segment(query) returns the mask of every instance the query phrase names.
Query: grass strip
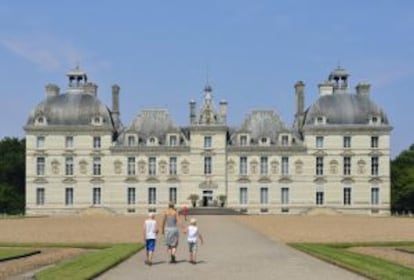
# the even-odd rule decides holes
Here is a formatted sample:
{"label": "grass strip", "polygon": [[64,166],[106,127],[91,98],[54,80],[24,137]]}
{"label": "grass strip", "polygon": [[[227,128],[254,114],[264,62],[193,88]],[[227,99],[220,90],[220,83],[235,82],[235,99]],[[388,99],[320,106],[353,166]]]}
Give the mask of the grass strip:
{"label": "grass strip", "polygon": [[40,253],[40,251],[38,250],[27,249],[21,248],[0,248],[0,262],[6,261],[14,259],[21,258],[29,256]]}
{"label": "grass strip", "polygon": [[401,251],[407,253],[409,253],[414,254],[414,246],[404,246],[400,247],[397,247],[396,250]]}
{"label": "grass strip", "polygon": [[[382,259],[345,250],[351,245],[345,247],[344,243],[339,246],[336,244],[301,243],[294,243],[289,245],[299,250],[326,261],[347,269],[371,279],[386,280],[391,280],[398,279],[403,280],[414,279],[414,269],[390,262],[386,261]],[[359,243],[359,246],[363,243]]]}
{"label": "grass strip", "polygon": [[119,244],[108,248],[88,253],[67,261],[61,263],[54,267],[42,271],[36,274],[35,278],[39,280],[63,279],[69,279],[73,280],[82,279],[91,279],[101,274],[107,270],[118,264],[143,248],[143,244]]}
{"label": "grass strip", "polygon": [[93,249],[103,249],[112,247],[116,244],[110,243],[42,243],[14,243],[0,242],[0,247],[14,247],[43,248],[72,248]]}

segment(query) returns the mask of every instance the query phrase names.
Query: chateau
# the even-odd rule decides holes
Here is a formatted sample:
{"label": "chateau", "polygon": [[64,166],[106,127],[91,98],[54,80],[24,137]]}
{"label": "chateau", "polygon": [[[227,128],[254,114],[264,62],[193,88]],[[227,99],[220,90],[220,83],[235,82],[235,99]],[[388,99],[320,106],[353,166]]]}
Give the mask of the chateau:
{"label": "chateau", "polygon": [[119,106],[120,86],[112,85],[112,109],[105,106],[98,98],[97,85],[88,81],[86,73],[77,68],[67,74],[69,83],[65,92],[61,93],[57,85],[47,84],[44,98],[31,112],[24,128],[26,133],[26,213],[30,215],[41,214],[75,214],[97,209],[123,214],[143,213],[163,210],[171,200],[179,206],[191,204],[190,196],[198,195],[197,207],[223,206],[251,214],[307,214],[320,211],[376,215],[390,215],[390,133],[392,128],[384,111],[371,100],[369,83],[359,83],[353,92],[348,85],[349,72],[340,67],[335,68],[325,81],[319,84],[319,98],[310,106],[305,109],[305,85],[301,80],[295,84],[291,94],[296,101],[294,125],[286,125],[274,110],[253,110],[238,127],[227,126],[227,102],[222,101],[215,105],[211,86],[206,84],[200,107],[195,101],[189,101],[189,118],[187,126],[181,127],[175,124],[167,110],[152,109],[142,110],[134,120],[125,126],[121,123]]}

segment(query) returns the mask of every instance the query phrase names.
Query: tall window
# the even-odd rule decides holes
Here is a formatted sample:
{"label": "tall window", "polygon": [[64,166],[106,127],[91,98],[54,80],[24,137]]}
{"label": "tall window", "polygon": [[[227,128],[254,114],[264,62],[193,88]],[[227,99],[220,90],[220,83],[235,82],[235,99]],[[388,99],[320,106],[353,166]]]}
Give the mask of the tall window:
{"label": "tall window", "polygon": [[324,192],[322,191],[317,191],[316,194],[316,205],[323,205],[324,203]]}
{"label": "tall window", "polygon": [[65,175],[70,176],[74,175],[73,174],[73,157],[66,157],[65,160]]}
{"label": "tall window", "polygon": [[244,205],[247,204],[248,200],[248,196],[247,189],[246,187],[241,187],[240,190],[240,195],[239,200],[240,204]]}
{"label": "tall window", "polygon": [[289,204],[289,188],[285,187],[281,188],[281,204]]}
{"label": "tall window", "polygon": [[264,156],[263,155],[260,159],[260,174],[263,175],[267,175],[268,173],[268,157]]}
{"label": "tall window", "polygon": [[36,162],[36,173],[38,176],[42,176],[45,175],[45,158],[43,157],[37,157]]}
{"label": "tall window", "polygon": [[152,205],[156,204],[156,188],[154,187],[150,187],[148,190],[148,204]]}
{"label": "tall window", "polygon": [[136,162],[135,157],[128,157],[127,174],[127,175],[132,176],[134,176],[136,173]]}
{"label": "tall window", "polygon": [[241,157],[240,158],[240,164],[239,168],[240,170],[240,175],[247,175],[247,157],[243,156]]}
{"label": "tall window", "polygon": [[343,160],[343,174],[346,175],[351,175],[351,157],[344,157]]}
{"label": "tall window", "polygon": [[323,174],[323,157],[316,157],[316,175],[318,176],[322,176]]}
{"label": "tall window", "polygon": [[93,139],[93,148],[96,149],[100,149],[101,147],[101,137],[99,136],[94,136]]}
{"label": "tall window", "polygon": [[128,205],[132,205],[136,203],[136,189],[133,187],[128,187],[127,192],[127,201]]}
{"label": "tall window", "polygon": [[177,175],[177,158],[175,157],[170,157],[169,160],[169,175]]}
{"label": "tall window", "polygon": [[177,188],[175,187],[170,187],[169,190],[169,201],[175,204],[177,203]]}
{"label": "tall window", "polygon": [[351,148],[351,137],[349,136],[344,136],[343,139],[343,147],[346,148]]}
{"label": "tall window", "polygon": [[44,148],[45,141],[45,137],[43,136],[37,136],[36,143],[36,147],[39,148]]}
{"label": "tall window", "polygon": [[129,137],[128,135],[128,146],[131,147],[136,145],[135,136],[130,135]]}
{"label": "tall window", "polygon": [[66,136],[65,139],[65,148],[69,149],[73,148],[73,144],[74,140],[73,136]]}
{"label": "tall window", "polygon": [[66,206],[73,205],[73,188],[69,187],[71,188],[65,188],[65,204]]}
{"label": "tall window", "polygon": [[281,142],[282,146],[287,146],[289,143],[289,137],[287,135],[283,135],[281,138]]}
{"label": "tall window", "polygon": [[287,157],[282,157],[282,162],[281,171],[282,175],[288,175],[289,173],[289,158]]}
{"label": "tall window", "polygon": [[378,205],[379,203],[379,188],[377,187],[372,187],[371,190],[371,204],[374,205]]}
{"label": "tall window", "polygon": [[379,146],[379,137],[377,136],[372,136],[371,139],[371,148],[378,148]]}
{"label": "tall window", "polygon": [[212,136],[204,136],[204,148],[211,148],[212,146]]}
{"label": "tall window", "polygon": [[350,205],[351,203],[351,188],[349,187],[345,187],[343,190],[343,204],[346,205]]}
{"label": "tall window", "polygon": [[374,176],[378,176],[379,172],[378,173],[379,167],[379,158],[377,157],[371,157],[371,175]]}
{"label": "tall window", "polygon": [[169,138],[169,145],[172,146],[177,146],[177,136],[175,135],[171,135]]}
{"label": "tall window", "polygon": [[242,135],[241,137],[240,135],[240,146],[247,146],[247,137],[246,135]]}
{"label": "tall window", "polygon": [[210,156],[206,156],[205,158],[204,156],[204,173],[205,175],[209,175],[212,174],[212,158]]}
{"label": "tall window", "polygon": [[154,157],[149,157],[148,167],[149,175],[151,176],[155,176],[156,174],[156,158]]}
{"label": "tall window", "polygon": [[101,175],[101,158],[99,157],[94,157],[93,160],[93,175]]}
{"label": "tall window", "polygon": [[93,190],[93,205],[100,205],[101,203],[101,188],[99,187],[94,187]]}
{"label": "tall window", "polygon": [[263,204],[268,204],[268,189],[267,187],[263,187],[261,188],[260,189],[260,203]]}
{"label": "tall window", "polygon": [[324,137],[322,136],[317,136],[316,139],[316,148],[323,148],[324,144]]}
{"label": "tall window", "polygon": [[45,189],[43,188],[36,188],[36,205],[44,205],[45,201]]}

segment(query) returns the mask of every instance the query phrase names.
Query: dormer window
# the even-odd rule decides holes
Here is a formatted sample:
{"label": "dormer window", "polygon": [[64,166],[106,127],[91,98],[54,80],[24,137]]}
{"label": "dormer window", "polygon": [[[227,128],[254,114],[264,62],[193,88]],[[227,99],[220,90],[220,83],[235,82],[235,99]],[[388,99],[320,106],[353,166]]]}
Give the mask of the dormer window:
{"label": "dormer window", "polygon": [[284,146],[288,146],[289,144],[289,136],[287,135],[282,135],[281,138],[281,145]]}
{"label": "dormer window", "polygon": [[248,144],[248,139],[247,135],[241,135],[239,139],[240,145],[241,146],[247,146]]}
{"label": "dormer window", "polygon": [[270,139],[267,137],[262,137],[259,142],[261,145],[270,145]]}
{"label": "dormer window", "polygon": [[136,137],[133,135],[129,135],[127,138],[127,143],[128,147],[136,146]]}
{"label": "dormer window", "polygon": [[315,118],[315,124],[318,125],[322,125],[326,123],[326,118],[323,116],[319,116]]}
{"label": "dormer window", "polygon": [[378,116],[372,116],[370,119],[370,124],[377,125],[381,123],[381,118]]}
{"label": "dormer window", "polygon": [[169,146],[177,146],[177,135],[170,135],[169,138]]}
{"label": "dormer window", "polygon": [[40,116],[36,118],[35,123],[37,125],[46,125],[47,123],[47,121],[45,117],[44,116]]}
{"label": "dormer window", "polygon": [[100,116],[96,116],[92,118],[92,124],[95,125],[102,125],[102,117]]}
{"label": "dormer window", "polygon": [[158,139],[155,137],[150,137],[147,141],[147,145],[152,146],[154,146],[158,144]]}

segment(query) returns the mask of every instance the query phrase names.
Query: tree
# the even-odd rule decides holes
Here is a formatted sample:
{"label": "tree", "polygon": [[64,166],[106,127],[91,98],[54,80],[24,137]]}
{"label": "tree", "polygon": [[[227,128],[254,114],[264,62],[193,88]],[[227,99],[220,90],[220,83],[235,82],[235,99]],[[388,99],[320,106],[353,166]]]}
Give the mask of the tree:
{"label": "tree", "polygon": [[7,213],[11,213],[24,212],[25,190],[25,139],[20,140],[16,138],[12,138],[6,137],[0,141],[0,212]]}
{"label": "tree", "polygon": [[227,197],[226,195],[222,194],[221,194],[217,196],[218,201],[219,200],[221,208],[222,207],[224,207]]}
{"label": "tree", "polygon": [[409,147],[409,149],[402,152],[391,162],[391,203],[392,211],[404,212],[409,211],[414,211],[414,144]]}
{"label": "tree", "polygon": [[196,207],[196,204],[199,198],[199,195],[197,194],[190,194],[188,198],[191,202],[193,207]]}

